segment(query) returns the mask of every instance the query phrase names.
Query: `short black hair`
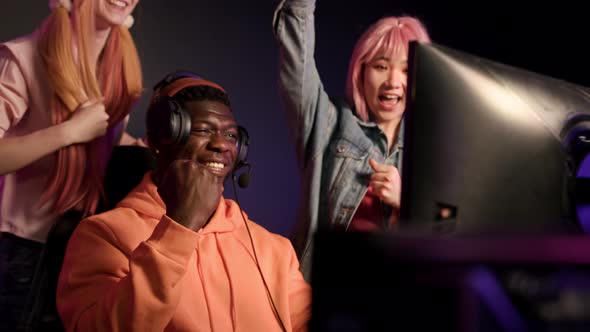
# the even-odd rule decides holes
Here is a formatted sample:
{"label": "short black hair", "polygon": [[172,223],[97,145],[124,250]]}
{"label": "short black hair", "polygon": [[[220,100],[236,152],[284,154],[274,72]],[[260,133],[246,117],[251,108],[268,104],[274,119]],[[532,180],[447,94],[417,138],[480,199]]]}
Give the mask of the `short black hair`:
{"label": "short black hair", "polygon": [[214,87],[209,86],[205,85],[198,85],[196,86],[189,86],[181,90],[175,94],[172,98],[182,105],[184,106],[187,102],[208,100],[222,103],[230,108],[231,108],[231,104],[227,93]]}

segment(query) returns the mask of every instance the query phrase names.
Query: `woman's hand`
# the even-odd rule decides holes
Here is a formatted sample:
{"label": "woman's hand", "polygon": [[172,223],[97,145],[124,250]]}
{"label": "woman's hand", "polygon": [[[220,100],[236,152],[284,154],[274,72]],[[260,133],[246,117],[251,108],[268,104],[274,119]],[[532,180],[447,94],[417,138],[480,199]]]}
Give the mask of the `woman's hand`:
{"label": "woman's hand", "polygon": [[65,133],[69,139],[69,144],[85,143],[90,141],[105,134],[107,130],[109,116],[105,109],[104,104],[100,101],[96,101],[94,102],[87,102],[83,104],[75,111],[70,119],[64,123]]}
{"label": "woman's hand", "polygon": [[396,210],[398,210],[400,206],[401,196],[401,178],[398,169],[393,166],[379,163],[372,159],[369,159],[369,163],[375,172],[371,176],[370,185],[372,188],[374,193],[385,203],[391,206]]}

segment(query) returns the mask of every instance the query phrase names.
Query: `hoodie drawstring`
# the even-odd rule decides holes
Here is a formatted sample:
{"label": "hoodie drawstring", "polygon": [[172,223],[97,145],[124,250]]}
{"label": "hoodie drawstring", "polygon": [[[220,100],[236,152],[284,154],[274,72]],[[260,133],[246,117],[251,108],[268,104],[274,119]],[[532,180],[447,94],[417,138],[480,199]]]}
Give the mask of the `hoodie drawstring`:
{"label": "hoodie drawstring", "polygon": [[230,300],[231,310],[232,326],[232,330],[236,331],[236,317],[234,295],[234,287],[231,273],[229,271],[227,264],[227,260],[222,248],[224,248],[220,245],[217,233],[215,233],[215,239],[217,248],[220,255],[222,259],[224,268],[228,277],[229,284],[230,288]]}
{"label": "hoodie drawstring", "polygon": [[200,244],[200,240],[198,245],[197,243],[197,268],[203,291],[203,292],[207,305],[210,327],[211,331],[214,331],[213,325],[213,318],[211,315],[211,311],[209,308],[209,301],[207,292],[207,288],[206,281],[203,275],[201,263],[201,257],[199,248]]}

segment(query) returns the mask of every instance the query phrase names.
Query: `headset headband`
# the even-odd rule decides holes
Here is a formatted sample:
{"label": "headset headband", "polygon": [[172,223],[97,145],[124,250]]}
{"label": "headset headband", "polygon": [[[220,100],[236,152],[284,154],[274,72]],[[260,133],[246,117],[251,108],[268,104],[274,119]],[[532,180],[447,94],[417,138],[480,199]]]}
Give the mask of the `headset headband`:
{"label": "headset headband", "polygon": [[160,88],[156,88],[156,89],[151,99],[150,104],[152,104],[161,96],[173,97],[177,93],[183,89],[187,87],[194,86],[209,86],[220,90],[225,93],[227,92],[221,87],[217,84],[207,80],[199,78],[191,77],[184,77],[177,79],[166,85]]}
{"label": "headset headband", "polygon": [[173,97],[177,93],[183,89],[190,86],[209,86],[220,90],[226,92],[222,87],[210,81],[204,79],[189,77],[184,77],[175,80],[169,84],[163,87],[159,91],[159,95],[165,95],[169,97]]}

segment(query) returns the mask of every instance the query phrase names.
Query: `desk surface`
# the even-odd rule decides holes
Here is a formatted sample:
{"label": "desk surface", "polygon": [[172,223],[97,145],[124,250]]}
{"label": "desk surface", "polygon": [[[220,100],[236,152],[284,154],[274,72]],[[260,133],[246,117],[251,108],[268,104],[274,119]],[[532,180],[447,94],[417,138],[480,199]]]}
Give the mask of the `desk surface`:
{"label": "desk surface", "polygon": [[[393,235],[381,233],[317,233],[312,270],[313,309],[312,331],[382,331],[400,327],[404,330],[439,330],[479,332],[498,331],[570,331],[564,327],[574,324],[590,329],[590,308],[590,279],[590,236],[582,235],[537,236],[495,235],[444,238]],[[572,307],[572,298],[582,315],[572,317],[566,315]]]}

